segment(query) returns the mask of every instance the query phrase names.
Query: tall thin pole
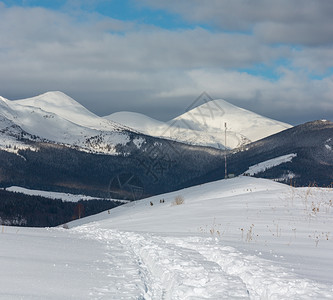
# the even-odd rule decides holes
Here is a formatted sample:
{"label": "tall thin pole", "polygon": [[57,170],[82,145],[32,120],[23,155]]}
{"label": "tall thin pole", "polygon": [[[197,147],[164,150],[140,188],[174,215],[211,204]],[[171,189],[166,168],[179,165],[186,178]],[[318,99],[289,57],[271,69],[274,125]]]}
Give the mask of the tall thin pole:
{"label": "tall thin pole", "polygon": [[227,140],[226,138],[227,134],[226,136],[227,130],[227,124],[226,122],[224,123],[225,127],[225,178],[227,178],[227,156],[226,152],[227,146]]}

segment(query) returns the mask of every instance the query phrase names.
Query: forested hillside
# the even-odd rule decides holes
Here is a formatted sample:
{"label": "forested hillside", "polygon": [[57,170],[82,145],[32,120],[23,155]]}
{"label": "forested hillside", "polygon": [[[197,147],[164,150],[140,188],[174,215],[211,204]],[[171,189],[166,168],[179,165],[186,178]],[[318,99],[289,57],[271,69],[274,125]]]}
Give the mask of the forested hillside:
{"label": "forested hillside", "polygon": [[59,199],[51,199],[38,196],[33,196],[7,191],[0,188],[0,225],[9,225],[35,227],[50,227],[59,225],[80,218],[98,213],[121,205],[123,203],[107,200],[81,200],[77,203],[73,202],[65,202]]}

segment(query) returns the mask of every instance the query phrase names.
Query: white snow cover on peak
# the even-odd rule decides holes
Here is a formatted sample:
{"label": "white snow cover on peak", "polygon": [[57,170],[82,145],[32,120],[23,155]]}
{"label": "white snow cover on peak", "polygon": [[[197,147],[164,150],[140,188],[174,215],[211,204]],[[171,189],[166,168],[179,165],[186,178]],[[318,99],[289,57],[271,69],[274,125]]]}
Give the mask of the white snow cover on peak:
{"label": "white snow cover on peak", "polygon": [[106,120],[96,115],[87,109],[76,101],[70,97],[63,93],[58,91],[48,92],[38,96],[19,100],[11,101],[15,104],[18,104],[24,106],[28,106],[42,109],[43,111],[55,114],[71,122],[81,126],[88,127],[92,129],[105,130],[113,130],[119,128],[119,125]]}
{"label": "white snow cover on peak", "polygon": [[[95,115],[71,98],[60,92],[49,92],[38,96],[20,100],[10,100],[2,98],[0,104],[0,116],[10,121],[29,134],[45,140],[76,147],[84,151],[90,151],[100,153],[116,154],[116,145],[129,143],[128,128]],[[4,132],[0,136],[0,145],[8,137]],[[22,140],[20,148],[26,147]]]}
{"label": "white snow cover on peak", "polygon": [[[41,95],[25,99],[11,101],[1,97],[0,106],[0,114],[17,125],[30,134],[38,136],[43,139],[70,145],[84,149],[105,153],[114,153],[114,145],[118,143],[124,144],[129,141],[124,132],[132,129],[148,135],[165,138],[191,144],[198,145],[232,149],[257,140],[291,127],[290,125],[267,118],[235,106],[223,100],[214,100],[206,102],[167,122],[161,122],[138,113],[122,112],[112,114],[103,118],[94,114],[70,97],[61,92],[48,92]],[[87,145],[87,140],[91,139],[101,141],[97,136],[104,138],[100,145]],[[228,126],[225,139],[225,123]]]}
{"label": "white snow cover on peak", "polygon": [[[250,111],[240,108],[221,99],[206,102],[165,123],[153,119],[140,114],[125,112],[113,114],[103,118],[120,123],[146,134],[170,139],[191,144],[210,146],[218,148],[237,148],[247,143],[255,141],[292,127],[291,125],[261,116]],[[225,124],[227,129],[225,141]]]}
{"label": "white snow cover on peak", "polygon": [[[100,214],[68,223],[69,231],[61,228],[45,229],[9,227],[3,226],[0,235],[1,251],[0,298],[7,299],[147,299],[155,300],[166,299],[172,300],[181,299],[333,299],[333,242],[331,230],[333,225],[332,202],[333,190],[321,188],[295,188],[267,180],[248,177],[240,177],[210,183],[129,203]],[[184,201],[176,205],[176,196],[182,196]]]}
{"label": "white snow cover on peak", "polygon": [[212,129],[220,130],[224,131],[225,122],[227,127],[227,133],[229,132],[242,135],[243,136],[251,141],[255,141],[277,132],[284,130],[293,126],[288,124],[267,118],[242,108],[233,105],[222,99],[213,100],[199,106],[170,121],[169,123],[176,122],[183,121],[183,124],[189,124],[193,130],[209,131]]}

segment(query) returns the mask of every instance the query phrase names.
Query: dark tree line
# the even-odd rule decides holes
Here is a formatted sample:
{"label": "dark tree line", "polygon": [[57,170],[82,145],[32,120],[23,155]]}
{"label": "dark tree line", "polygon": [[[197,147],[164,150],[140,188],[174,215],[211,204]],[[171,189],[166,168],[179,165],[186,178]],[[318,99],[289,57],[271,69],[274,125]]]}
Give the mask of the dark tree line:
{"label": "dark tree line", "polygon": [[83,194],[101,198],[110,198],[110,184],[115,177],[129,173],[141,180],[144,190],[142,197],[168,192],[186,187],[192,179],[203,175],[218,165],[223,163],[221,154],[219,150],[200,147],[195,147],[183,144],[161,140],[158,144],[155,144],[156,139],[146,137],[146,142],[139,150],[132,142],[127,145],[118,147],[118,151],[125,155],[108,155],[87,153],[63,146],[50,144],[36,143],[35,147],[39,147],[39,151],[20,150],[18,155],[0,150],[0,186],[3,187],[16,185],[32,189],[47,190],[77,194]]}
{"label": "dark tree line", "polygon": [[78,202],[66,202],[59,199],[50,199],[39,196],[26,195],[21,193],[11,192],[4,190],[0,190],[0,225],[10,225],[34,227],[51,227],[63,224],[72,220],[95,214],[121,205],[122,203],[108,200],[81,200]]}

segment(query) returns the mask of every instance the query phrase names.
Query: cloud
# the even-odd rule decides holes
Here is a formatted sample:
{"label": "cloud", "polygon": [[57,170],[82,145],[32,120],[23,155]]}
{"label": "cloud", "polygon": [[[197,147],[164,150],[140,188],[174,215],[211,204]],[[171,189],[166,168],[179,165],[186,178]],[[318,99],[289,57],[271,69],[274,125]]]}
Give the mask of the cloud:
{"label": "cloud", "polygon": [[279,120],[283,120],[295,124],[312,114],[314,118],[325,118],[330,119],[333,114],[332,98],[333,86],[333,76],[320,80],[311,80],[300,73],[291,71],[287,69],[280,70],[282,74],[279,80],[271,81],[265,78],[251,75],[243,72],[221,70],[202,69],[189,71],[186,75],[188,83],[186,86],[180,85],[174,89],[166,92],[157,93],[156,97],[175,99],[191,95],[193,100],[202,91],[206,91],[214,97],[218,96],[244,108],[248,109]]}
{"label": "cloud", "polygon": [[[268,12],[267,4],[261,3],[270,15],[265,17],[253,8],[247,7],[248,1],[242,2],[244,6],[236,17],[244,16],[244,20],[237,24],[235,16],[218,23],[218,13],[231,14],[221,9],[220,1],[213,1],[211,6],[199,6],[201,2],[193,0],[192,14],[186,11],[189,2],[181,1],[173,7],[163,2],[166,8],[183,14],[191,20],[206,20],[211,12],[219,29],[210,30],[197,26],[175,30],[167,30],[151,25],[115,19],[81,10],[78,15],[65,7],[58,11],[42,8],[5,7],[0,1],[0,94],[11,99],[28,97],[50,90],[60,90],[68,94],[99,115],[104,115],[121,110],[138,111],[163,120],[169,119],[182,112],[203,90],[215,97],[221,97],[245,108],[288,122],[295,120],[292,114],[299,110],[298,121],[307,120],[311,112],[324,115],[332,112],[332,76],[327,73],[332,65],[332,49],[326,42],[314,47],[294,47],[290,45],[272,45],[262,26],[269,20],[278,24],[292,22],[291,14],[284,17],[281,10]],[[259,64],[263,64],[277,74],[277,79],[265,78],[265,74],[254,75],[248,70]],[[219,28],[254,30],[250,33],[246,32],[230,33]],[[276,67],[279,60],[288,61],[281,67]],[[312,79],[312,73],[321,74],[321,78]],[[236,2],[223,2],[234,8]]]}
{"label": "cloud", "polygon": [[190,22],[201,22],[212,25],[222,30],[254,32],[259,37],[270,43],[287,43],[307,45],[325,45],[333,43],[332,21],[333,9],[333,2],[330,0],[296,0],[292,1],[288,0],[254,0],[250,1],[244,0],[231,1],[227,0],[211,0],[207,3],[200,0],[173,0],[165,1],[143,0],[136,0],[143,5],[147,5],[156,9],[166,9],[174,13],[180,14]]}
{"label": "cloud", "polygon": [[[260,62],[268,62],[286,55],[287,48],[271,48],[246,35],[239,34],[213,33],[200,28],[173,31],[154,28],[147,29],[143,28],[136,29],[132,25],[108,18],[89,19],[85,22],[77,22],[76,18],[71,17],[61,12],[56,12],[40,8],[13,8],[4,9],[0,14],[0,25],[2,73],[14,78],[25,77],[30,73],[28,80],[48,77],[52,79],[65,80],[83,77],[93,74],[92,80],[115,79],[127,80],[131,82],[138,80],[138,73],[143,74],[148,72],[190,69],[204,67],[232,68],[247,67]],[[132,84],[127,88],[133,88]]]}
{"label": "cloud", "polygon": [[304,72],[308,72],[319,75],[322,74],[329,73],[333,71],[333,51],[332,47],[312,47],[299,50],[294,50],[292,53],[292,62],[294,67],[304,70]]}

